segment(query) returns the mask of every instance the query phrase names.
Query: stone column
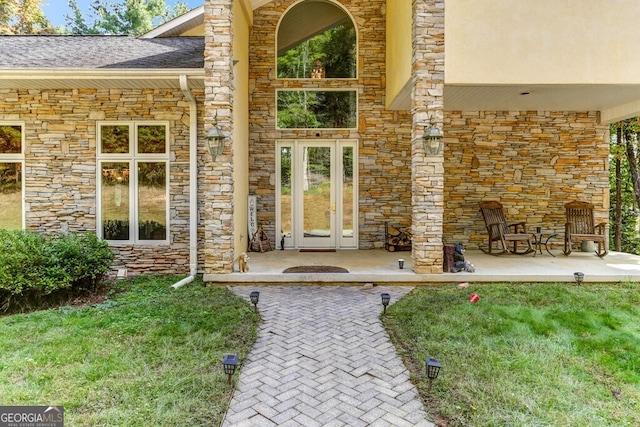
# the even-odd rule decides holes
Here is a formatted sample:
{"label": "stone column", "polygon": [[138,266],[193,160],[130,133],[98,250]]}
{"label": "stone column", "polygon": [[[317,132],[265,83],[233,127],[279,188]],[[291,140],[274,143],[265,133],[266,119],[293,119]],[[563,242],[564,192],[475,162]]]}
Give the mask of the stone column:
{"label": "stone column", "polygon": [[233,154],[232,150],[233,132],[232,110],[233,106],[232,77],[233,67],[232,44],[232,0],[205,0],[204,20],[205,38],[204,64],[205,70],[205,91],[204,134],[208,131],[215,120],[220,128],[227,132],[230,136],[225,143],[224,153],[213,159],[206,149],[206,141],[200,141],[199,182],[200,209],[205,209],[198,217],[204,218],[204,224],[199,224],[199,228],[204,228],[204,240],[201,245],[204,255],[204,274],[233,272],[233,210]]}
{"label": "stone column", "polygon": [[445,0],[413,0],[413,64],[412,87],[412,220],[413,246],[412,255],[414,273],[443,273],[443,244],[442,240],[444,199],[444,170],[443,165],[444,149],[437,156],[427,156],[422,145],[422,136],[431,119],[442,132],[443,117],[444,59],[444,22]]}

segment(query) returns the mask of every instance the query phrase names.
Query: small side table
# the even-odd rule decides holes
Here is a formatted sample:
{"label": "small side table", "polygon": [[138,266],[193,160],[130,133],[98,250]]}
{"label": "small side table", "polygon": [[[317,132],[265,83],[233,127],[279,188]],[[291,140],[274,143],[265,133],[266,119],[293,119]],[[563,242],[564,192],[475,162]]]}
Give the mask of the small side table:
{"label": "small side table", "polygon": [[536,231],[535,233],[531,233],[533,238],[534,258],[538,252],[542,255],[542,249],[543,245],[549,255],[556,257],[550,251],[548,244],[550,240],[558,235],[557,233],[551,234],[547,234],[540,232]]}

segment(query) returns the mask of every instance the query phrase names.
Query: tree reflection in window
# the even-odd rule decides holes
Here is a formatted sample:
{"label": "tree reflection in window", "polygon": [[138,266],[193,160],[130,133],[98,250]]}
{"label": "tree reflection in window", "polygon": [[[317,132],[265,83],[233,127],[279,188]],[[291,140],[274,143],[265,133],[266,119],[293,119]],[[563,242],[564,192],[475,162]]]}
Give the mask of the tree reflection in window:
{"label": "tree reflection in window", "polygon": [[277,72],[278,78],[356,78],[357,53],[356,32],[353,22],[347,13],[337,5],[328,1],[318,0],[306,0],[293,7],[283,19],[279,26],[277,39],[278,47]]}
{"label": "tree reflection in window", "polygon": [[277,124],[279,129],[306,129],[319,128],[348,129],[356,127],[357,104],[356,90],[343,91],[283,90],[278,92],[277,99]]}

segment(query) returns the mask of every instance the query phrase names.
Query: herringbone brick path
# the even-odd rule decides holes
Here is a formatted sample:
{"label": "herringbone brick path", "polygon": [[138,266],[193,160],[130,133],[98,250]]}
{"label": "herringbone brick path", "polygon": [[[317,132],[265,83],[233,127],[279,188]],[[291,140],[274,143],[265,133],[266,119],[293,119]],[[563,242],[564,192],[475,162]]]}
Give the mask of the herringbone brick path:
{"label": "herringbone brick path", "polygon": [[427,419],[420,399],[414,386],[410,383],[407,370],[397,356],[394,348],[379,319],[382,309],[380,293],[390,293],[392,303],[411,290],[411,287],[376,287],[368,290],[354,286],[329,286],[279,287],[233,286],[232,291],[248,300],[249,292],[256,290],[260,292],[259,310],[262,317],[258,338],[242,366],[237,387],[222,426],[350,426],[434,426]]}

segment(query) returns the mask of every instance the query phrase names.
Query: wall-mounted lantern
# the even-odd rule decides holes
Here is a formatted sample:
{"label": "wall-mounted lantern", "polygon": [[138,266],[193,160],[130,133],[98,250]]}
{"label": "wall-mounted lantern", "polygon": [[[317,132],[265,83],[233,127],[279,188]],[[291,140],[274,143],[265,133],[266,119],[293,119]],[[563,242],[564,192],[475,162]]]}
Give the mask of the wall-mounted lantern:
{"label": "wall-mounted lantern", "polygon": [[215,117],[212,126],[206,134],[205,139],[209,153],[214,159],[223,152],[224,146],[225,141],[228,135],[218,125]]}
{"label": "wall-mounted lantern", "polygon": [[425,130],[422,138],[424,146],[425,152],[428,155],[437,155],[441,153],[442,147],[442,143],[443,135],[437,127],[430,121],[429,126],[424,128]]}

